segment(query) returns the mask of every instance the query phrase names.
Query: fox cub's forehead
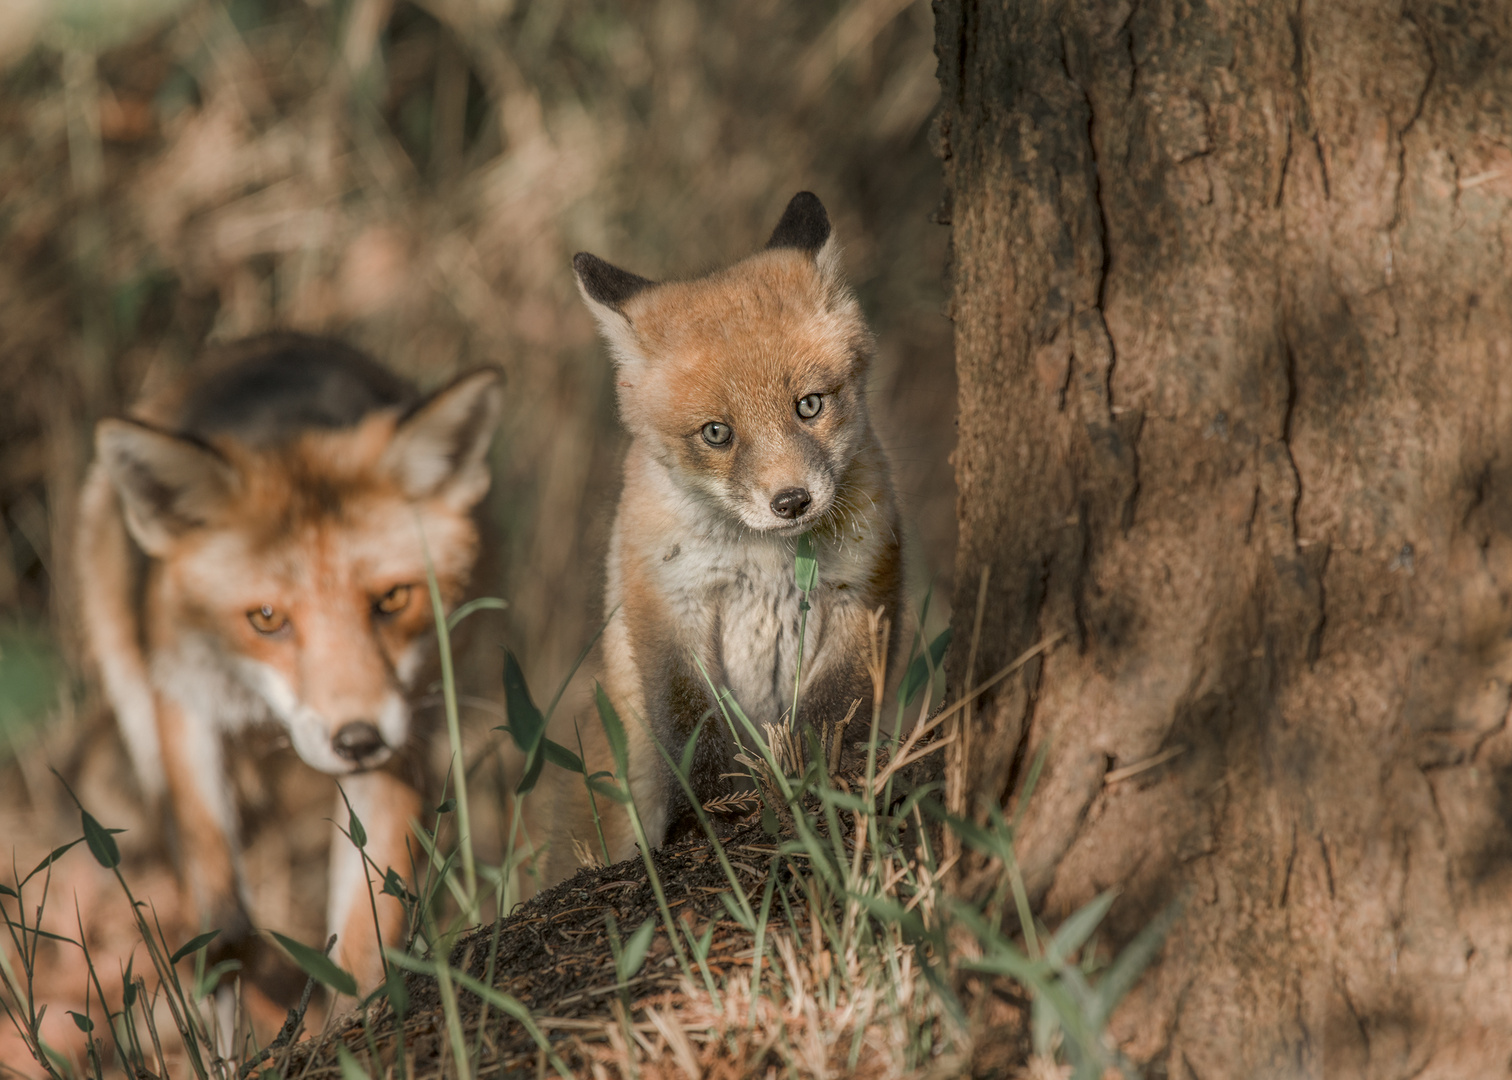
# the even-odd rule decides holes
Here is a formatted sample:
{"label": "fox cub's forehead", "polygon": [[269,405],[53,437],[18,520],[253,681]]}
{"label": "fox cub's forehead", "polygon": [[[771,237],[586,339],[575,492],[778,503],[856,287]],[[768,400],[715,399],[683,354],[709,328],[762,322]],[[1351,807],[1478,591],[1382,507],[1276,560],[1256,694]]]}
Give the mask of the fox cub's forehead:
{"label": "fox cub's forehead", "polygon": [[853,304],[832,305],[832,296],[819,275],[812,259],[792,251],[768,251],[759,254],[700,280],[668,283],[646,291],[627,304],[627,313],[645,350],[654,355],[725,349],[736,342],[776,338],[790,345],[805,344],[818,349],[832,342],[841,347],[862,328]]}

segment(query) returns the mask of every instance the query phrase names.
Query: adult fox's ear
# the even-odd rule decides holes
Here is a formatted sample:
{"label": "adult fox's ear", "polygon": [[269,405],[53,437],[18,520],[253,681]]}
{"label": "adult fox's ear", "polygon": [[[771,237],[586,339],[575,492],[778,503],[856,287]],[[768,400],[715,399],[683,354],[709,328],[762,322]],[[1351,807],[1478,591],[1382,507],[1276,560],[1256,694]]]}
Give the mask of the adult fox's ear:
{"label": "adult fox's ear", "polygon": [[179,536],[214,523],[240,485],[235,469],[216,450],[189,438],[172,435],[133,421],[106,418],[96,428],[96,454],[119,496],[129,532],[148,555],[161,556]]}
{"label": "adult fox's ear", "polygon": [[645,362],[631,319],[625,309],[626,302],[657,283],[621,269],[589,253],[581,252],[574,256],[573,263],[579,290],[598,324],[616,362],[634,364]]}
{"label": "adult fox's ear", "polygon": [[791,199],[766,245],[766,250],[793,249],[809,255],[814,261],[827,295],[827,306],[834,307],[848,297],[842,271],[839,244],[833,232],[828,215],[818,196],[804,190]]}
{"label": "adult fox's ear", "polygon": [[400,422],[383,459],[407,497],[414,499],[439,497],[459,510],[471,509],[487,492],[491,479],[486,456],[501,416],[503,405],[502,372],[489,366],[463,375],[416,406]]}

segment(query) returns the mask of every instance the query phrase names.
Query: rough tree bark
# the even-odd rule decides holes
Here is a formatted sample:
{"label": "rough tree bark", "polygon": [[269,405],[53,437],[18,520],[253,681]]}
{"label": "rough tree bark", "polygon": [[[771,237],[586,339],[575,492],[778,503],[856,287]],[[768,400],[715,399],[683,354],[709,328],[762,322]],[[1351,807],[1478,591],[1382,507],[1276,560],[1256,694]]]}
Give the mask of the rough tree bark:
{"label": "rough tree bark", "polygon": [[[1067,641],[975,710],[967,806],[1011,800],[1041,744],[1049,762],[1026,819],[1021,850],[1034,897],[1051,923],[1104,887],[1122,886],[1110,933],[1124,940],[1175,894],[1192,899],[1162,958],[1116,1018],[1115,1035],[1157,1077],[1505,1076],[1512,1053],[1512,730],[1512,300],[1505,257],[1512,186],[1512,4],[1245,0],[940,0],[936,3],[960,392],[959,521],[952,684],[982,680],[1046,634],[1068,630]],[[982,571],[989,573],[977,662],[967,671]],[[1134,776],[1114,771],[1173,755]]]}

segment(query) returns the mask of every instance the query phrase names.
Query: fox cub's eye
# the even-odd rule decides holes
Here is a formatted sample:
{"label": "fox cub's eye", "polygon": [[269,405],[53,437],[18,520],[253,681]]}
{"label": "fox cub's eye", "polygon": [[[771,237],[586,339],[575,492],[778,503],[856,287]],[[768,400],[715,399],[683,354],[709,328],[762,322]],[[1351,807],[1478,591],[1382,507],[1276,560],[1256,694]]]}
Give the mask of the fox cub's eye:
{"label": "fox cub's eye", "polygon": [[248,619],[253,628],[259,633],[265,635],[273,635],[284,629],[289,623],[285,616],[270,605],[265,604],[246,613]]}
{"label": "fox cub's eye", "polygon": [[823,396],[819,394],[809,394],[798,400],[796,410],[799,417],[805,419],[812,419],[820,413],[823,407]]}
{"label": "fox cub's eye", "polygon": [[730,426],[719,422],[711,422],[704,425],[701,432],[704,441],[711,446],[722,446],[728,443],[732,435],[732,430]]}
{"label": "fox cub's eye", "polygon": [[412,589],[410,585],[397,585],[375,601],[373,606],[375,612],[381,615],[394,615],[404,610],[410,602]]}

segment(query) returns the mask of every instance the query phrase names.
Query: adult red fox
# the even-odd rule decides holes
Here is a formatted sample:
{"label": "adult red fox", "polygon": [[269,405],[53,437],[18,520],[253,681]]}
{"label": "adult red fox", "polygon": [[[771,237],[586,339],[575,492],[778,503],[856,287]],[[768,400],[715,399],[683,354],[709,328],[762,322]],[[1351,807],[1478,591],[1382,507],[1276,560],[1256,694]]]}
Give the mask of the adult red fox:
{"label": "adult red fox", "polygon": [[[716,704],[699,663],[715,686],[728,689],[755,724],[776,722],[791,706],[798,657],[800,598],[794,576],[795,543],[804,532],[812,537],[821,572],[805,631],[800,715],[811,720],[838,721],[855,699],[871,703],[869,614],[880,608],[894,618],[901,590],[900,531],[887,460],[867,417],[866,380],[873,343],[856,299],[842,278],[839,250],[821,201],[807,191],[793,197],[764,250],[723,270],[692,281],[653,283],[582,252],[573,259],[579,285],[616,362],[620,414],[632,437],[608,557],[604,681],[630,735],[629,782],[652,845],[687,824],[688,800],[652,740],[678,758],[698,723]],[[717,716],[705,722],[693,758],[691,786],[702,801],[726,790],[734,749],[725,723]],[[609,858],[618,861],[634,852],[626,816],[599,800]],[[571,838],[598,847],[585,794],[581,812],[556,829],[555,871],[565,872],[562,849]]]}
{"label": "adult red fox", "polygon": [[[447,606],[457,602],[472,569],[479,540],[472,512],[490,484],[486,454],[503,405],[499,372],[475,370],[428,397],[366,356],[333,341],[286,334],[251,339],[206,362],[182,384],[138,403],[129,419],[101,420],[96,432],[96,458],[83,489],[77,555],[86,636],[142,789],[151,800],[166,794],[177,839],[182,880],[207,925],[220,930],[217,952],[246,958],[253,982],[270,972],[269,956],[256,946],[238,863],[237,814],[227,777],[226,737],[254,724],[280,724],[303,761],[339,780],[365,828],[370,858],[409,877],[408,822],[422,811],[419,782],[424,736],[413,727],[405,693],[420,667],[433,621],[427,590],[426,551]],[[328,929],[338,935],[337,958],[366,990],[381,978],[381,960],[362,862],[353,846],[337,836],[331,845]],[[397,943],[403,910],[394,898],[378,895],[378,917],[385,943]]]}

